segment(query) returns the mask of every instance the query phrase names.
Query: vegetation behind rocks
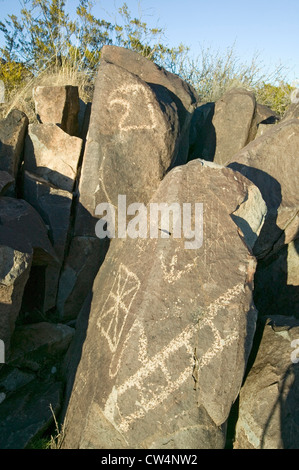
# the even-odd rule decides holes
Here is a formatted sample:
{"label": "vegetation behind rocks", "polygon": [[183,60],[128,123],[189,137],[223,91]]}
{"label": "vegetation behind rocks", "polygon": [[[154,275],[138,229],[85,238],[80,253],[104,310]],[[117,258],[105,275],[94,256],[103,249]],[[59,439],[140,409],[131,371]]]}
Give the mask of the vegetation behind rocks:
{"label": "vegetation behind rocks", "polygon": [[142,18],[142,12],[139,18],[133,17],[125,2],[115,13],[115,20],[111,22],[98,18],[93,14],[94,0],[77,0],[75,17],[71,18],[66,11],[66,2],[62,0],[23,0],[23,6],[18,17],[12,14],[0,23],[0,31],[4,34],[5,44],[0,50],[1,63],[0,68],[0,78],[4,83],[6,92],[5,103],[1,109],[2,118],[6,116],[12,108],[16,107],[26,113],[32,122],[35,118],[32,97],[32,88],[39,85],[52,85],[67,84],[79,86],[80,97],[85,101],[91,101],[95,76],[101,59],[101,50],[104,45],[111,44],[129,48],[139,53],[189,82],[196,90],[202,102],[216,101],[229,89],[240,86],[255,92],[258,102],[266,105],[282,116],[290,103],[290,94],[293,89],[285,77],[286,69],[283,65],[279,65],[268,71],[257,54],[248,61],[240,60],[233,44],[224,52],[216,51],[207,46],[202,46],[200,55],[193,57],[188,46],[181,43],[176,47],[168,48],[165,38],[165,31],[161,28],[151,28]]}

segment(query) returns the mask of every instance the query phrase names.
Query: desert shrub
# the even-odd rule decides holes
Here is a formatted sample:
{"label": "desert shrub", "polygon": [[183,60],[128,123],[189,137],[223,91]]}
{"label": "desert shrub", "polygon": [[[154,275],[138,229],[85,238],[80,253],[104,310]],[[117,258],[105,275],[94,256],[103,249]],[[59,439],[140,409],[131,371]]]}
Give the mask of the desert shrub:
{"label": "desert shrub", "polygon": [[5,46],[0,49],[0,78],[5,84],[7,95],[7,103],[1,112],[7,114],[12,107],[17,107],[28,114],[29,120],[34,119],[34,111],[32,101],[32,87],[39,85],[50,85],[69,84],[78,86],[81,99],[92,100],[93,82],[100,61],[102,45],[113,44],[134,50],[187,81],[195,88],[202,102],[216,101],[227,91],[234,87],[244,87],[255,92],[259,102],[268,105],[279,114],[283,114],[289,103],[290,88],[283,75],[284,67],[279,66],[270,71],[266,70],[255,55],[248,64],[241,61],[236,53],[234,44],[225,51],[215,51],[208,47],[203,46],[199,55],[195,58],[191,56],[189,48],[183,44],[170,48],[164,44],[164,30],[160,28],[151,28],[142,19],[142,15],[138,18],[133,18],[125,2],[116,13],[114,21],[110,22],[97,18],[93,14],[94,0],[77,0],[76,17],[72,20],[66,12],[65,0],[23,0],[19,18],[13,15],[0,22],[0,30],[4,34]]}

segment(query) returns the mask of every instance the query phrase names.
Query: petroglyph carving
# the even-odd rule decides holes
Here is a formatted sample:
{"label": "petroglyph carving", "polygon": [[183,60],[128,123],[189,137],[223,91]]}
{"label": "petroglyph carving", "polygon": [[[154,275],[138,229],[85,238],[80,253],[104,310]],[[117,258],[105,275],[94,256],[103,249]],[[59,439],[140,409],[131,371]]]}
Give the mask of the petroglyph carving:
{"label": "petroglyph carving", "polygon": [[171,284],[177,281],[184,275],[191,271],[194,267],[199,256],[195,257],[192,263],[186,264],[183,269],[178,269],[178,254],[180,251],[179,247],[175,249],[175,254],[173,255],[169,264],[165,263],[165,259],[162,251],[160,258],[161,262],[161,266],[163,273],[163,277],[165,281]]}
{"label": "petroglyph carving", "polygon": [[[148,340],[140,320],[136,320],[128,336],[139,335],[138,352],[138,358],[142,366],[120,386],[114,386],[105,404],[104,413],[107,419],[121,432],[127,432],[134,421],[143,417],[150,411],[154,409],[167,399],[170,395],[189,379],[193,380],[194,376],[198,377],[200,371],[225,348],[238,339],[238,333],[237,328],[224,337],[212,322],[221,309],[228,305],[232,299],[240,295],[244,290],[244,286],[240,284],[230,289],[222,296],[208,306],[202,320],[198,323],[189,325],[165,347],[152,357],[148,356],[147,350]],[[196,364],[194,364],[194,345],[199,332],[206,326],[211,328],[214,336],[213,342],[206,352],[200,357],[196,357]],[[186,367],[182,370],[176,369],[178,363],[184,363]],[[132,411],[128,413],[130,401]],[[130,340],[126,340],[126,344],[130,344]],[[133,402],[131,396],[135,397]],[[179,361],[175,359],[179,356]]]}
{"label": "petroglyph carving", "polygon": [[[127,84],[113,91],[108,99],[108,105],[110,109],[114,107],[120,107],[122,111],[122,116],[117,124],[120,131],[124,132],[140,130],[150,130],[156,128],[156,122],[154,109],[152,103],[153,98],[150,92],[151,91],[141,84]],[[136,116],[136,111],[135,101],[137,101],[137,107],[141,102],[146,104],[148,114],[145,113],[145,122],[139,122],[140,116]]]}
{"label": "petroglyph carving", "polygon": [[121,264],[117,273],[110,292],[103,306],[102,313],[96,325],[100,328],[102,334],[106,339],[112,353],[116,352],[131,306],[140,287],[140,282],[136,275],[128,270],[123,264]]}

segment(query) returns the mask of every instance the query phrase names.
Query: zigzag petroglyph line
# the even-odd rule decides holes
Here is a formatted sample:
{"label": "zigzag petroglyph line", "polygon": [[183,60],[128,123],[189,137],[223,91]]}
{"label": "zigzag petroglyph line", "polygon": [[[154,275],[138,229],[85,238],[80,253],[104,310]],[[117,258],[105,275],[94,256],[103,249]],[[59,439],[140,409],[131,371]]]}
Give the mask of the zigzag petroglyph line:
{"label": "zigzag petroglyph line", "polygon": [[[150,359],[147,354],[147,339],[140,320],[137,319],[132,329],[139,328],[140,334],[138,357],[143,365],[139,370],[118,387],[113,387],[112,391],[105,405],[104,414],[120,432],[128,432],[131,423],[145,416],[149,411],[154,409],[164,401],[188,379],[192,377],[192,373],[194,364],[194,341],[192,341],[195,335],[205,326],[211,327],[214,334],[215,340],[208,350],[199,360],[197,366],[197,373],[204,367],[227,346],[231,345],[238,337],[237,329],[233,331],[223,339],[220,333],[212,322],[213,319],[221,309],[228,305],[231,300],[243,292],[244,288],[243,284],[239,284],[229,290],[215,301],[208,306],[206,310],[206,316],[197,324],[188,325],[183,331],[158,353]],[[125,416],[122,410],[121,400],[125,402],[124,398],[133,388],[136,392],[139,399],[135,402],[135,411]],[[182,356],[181,348],[185,348],[185,353],[187,356],[185,369],[178,373],[176,370],[170,371],[167,366],[167,362],[176,364],[174,357],[177,352]],[[146,382],[159,368],[162,372],[162,376],[166,382],[166,387],[153,390]],[[176,380],[172,377],[176,375]]]}

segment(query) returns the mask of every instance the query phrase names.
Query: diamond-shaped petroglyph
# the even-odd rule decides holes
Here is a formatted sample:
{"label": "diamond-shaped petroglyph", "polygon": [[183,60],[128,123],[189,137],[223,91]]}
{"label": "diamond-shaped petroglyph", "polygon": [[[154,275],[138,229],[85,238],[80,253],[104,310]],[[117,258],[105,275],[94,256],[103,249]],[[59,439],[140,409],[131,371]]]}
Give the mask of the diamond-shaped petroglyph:
{"label": "diamond-shaped petroglyph", "polygon": [[140,282],[137,276],[131,272],[122,264],[121,264],[117,273],[110,292],[103,306],[102,313],[97,323],[97,325],[100,329],[103,336],[107,339],[109,347],[112,353],[116,352],[131,306],[140,287]]}

